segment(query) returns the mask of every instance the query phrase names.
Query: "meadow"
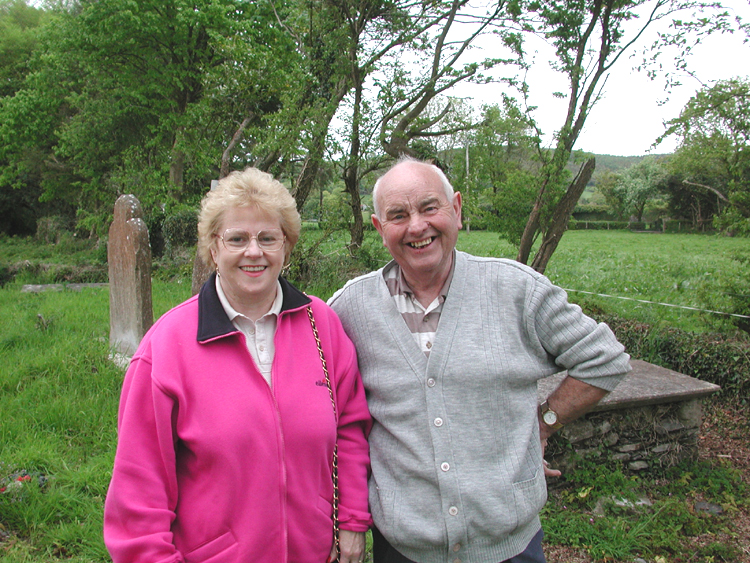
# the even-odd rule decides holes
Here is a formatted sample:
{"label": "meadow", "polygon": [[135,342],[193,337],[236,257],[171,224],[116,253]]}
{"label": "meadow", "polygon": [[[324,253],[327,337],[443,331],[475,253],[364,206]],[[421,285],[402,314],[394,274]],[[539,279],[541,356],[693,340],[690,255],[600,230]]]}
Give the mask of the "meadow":
{"label": "meadow", "polygon": [[[106,288],[22,294],[21,284],[39,282],[34,273],[49,270],[29,268],[0,289],[3,328],[0,337],[0,560],[6,563],[64,561],[79,563],[109,560],[101,539],[102,507],[110,475],[116,439],[117,406],[123,371],[108,360],[108,292]],[[748,512],[747,473],[730,458],[699,460],[663,473],[635,478],[585,461],[552,496],[543,516],[549,545],[573,547],[592,561],[626,562],[641,557],[648,561],[684,562],[744,561],[735,522]],[[546,273],[556,283],[570,289],[727,312],[750,279],[750,240],[694,235],[653,235],[624,232],[572,231],[566,234]],[[698,331],[735,331],[727,316],[591,295],[570,291],[571,300],[596,305],[623,316]],[[152,284],[155,318],[190,295],[190,283],[186,267],[162,268]],[[60,246],[8,238],[0,240],[0,266],[23,260],[62,264],[67,260]],[[460,233],[459,248],[481,255],[514,257],[514,249],[491,232]],[[647,489],[654,503],[649,511],[636,514],[617,509],[594,518],[596,500],[614,494],[632,498]],[[708,519],[696,514],[691,505],[700,497],[723,505],[724,515]],[[724,420],[726,438],[741,434],[746,437],[747,421],[721,419],[721,404],[711,417]],[[77,266],[102,260],[101,249],[92,250],[88,259],[80,247],[74,255]],[[337,287],[334,274],[312,291],[326,297]],[[377,240],[370,238],[370,264],[385,259]],[[324,248],[328,258],[345,254],[333,246]],[[550,559],[550,563],[564,563],[567,559]],[[699,548],[693,538],[702,538]]]}

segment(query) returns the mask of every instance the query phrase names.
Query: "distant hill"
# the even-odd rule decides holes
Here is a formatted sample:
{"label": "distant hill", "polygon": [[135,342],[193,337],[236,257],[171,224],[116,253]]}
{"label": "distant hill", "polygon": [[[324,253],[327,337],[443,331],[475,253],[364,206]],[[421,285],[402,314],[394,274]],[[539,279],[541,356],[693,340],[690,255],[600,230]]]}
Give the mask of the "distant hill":
{"label": "distant hill", "polygon": [[[670,156],[665,154],[660,154],[636,156],[619,156],[603,154],[594,154],[596,161],[596,165],[595,176],[603,173],[607,171],[616,172],[620,172],[625,169],[629,168],[649,156],[657,157]],[[584,153],[588,155],[593,153]]]}

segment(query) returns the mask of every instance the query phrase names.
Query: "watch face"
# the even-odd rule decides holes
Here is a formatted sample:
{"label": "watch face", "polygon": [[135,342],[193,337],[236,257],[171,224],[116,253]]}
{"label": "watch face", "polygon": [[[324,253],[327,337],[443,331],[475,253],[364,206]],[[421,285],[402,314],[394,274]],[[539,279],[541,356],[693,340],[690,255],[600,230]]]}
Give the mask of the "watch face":
{"label": "watch face", "polygon": [[551,426],[557,423],[557,414],[552,411],[548,411],[543,414],[543,419],[546,424],[550,426]]}

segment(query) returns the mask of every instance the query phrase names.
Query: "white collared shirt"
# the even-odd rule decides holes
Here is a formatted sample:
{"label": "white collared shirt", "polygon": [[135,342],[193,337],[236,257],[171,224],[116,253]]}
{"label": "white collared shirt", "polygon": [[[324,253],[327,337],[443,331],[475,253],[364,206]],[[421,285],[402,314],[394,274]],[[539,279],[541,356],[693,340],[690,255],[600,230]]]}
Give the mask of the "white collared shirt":
{"label": "white collared shirt", "polygon": [[227,299],[220,282],[220,278],[216,276],[216,288],[219,299],[228,317],[232,321],[233,325],[245,335],[247,348],[259,370],[268,384],[272,387],[271,370],[275,353],[274,338],[277,325],[277,318],[281,311],[283,296],[281,286],[277,279],[276,296],[270,310],[255,322],[234,309]]}

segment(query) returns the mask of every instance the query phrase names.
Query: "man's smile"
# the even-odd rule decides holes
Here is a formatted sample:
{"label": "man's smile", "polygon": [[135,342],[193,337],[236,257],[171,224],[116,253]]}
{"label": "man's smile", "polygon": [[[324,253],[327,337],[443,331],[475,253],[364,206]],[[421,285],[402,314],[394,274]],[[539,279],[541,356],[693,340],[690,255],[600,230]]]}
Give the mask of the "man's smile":
{"label": "man's smile", "polygon": [[429,238],[414,242],[407,243],[407,245],[413,248],[419,249],[424,247],[428,245],[433,241],[435,237],[429,237]]}

